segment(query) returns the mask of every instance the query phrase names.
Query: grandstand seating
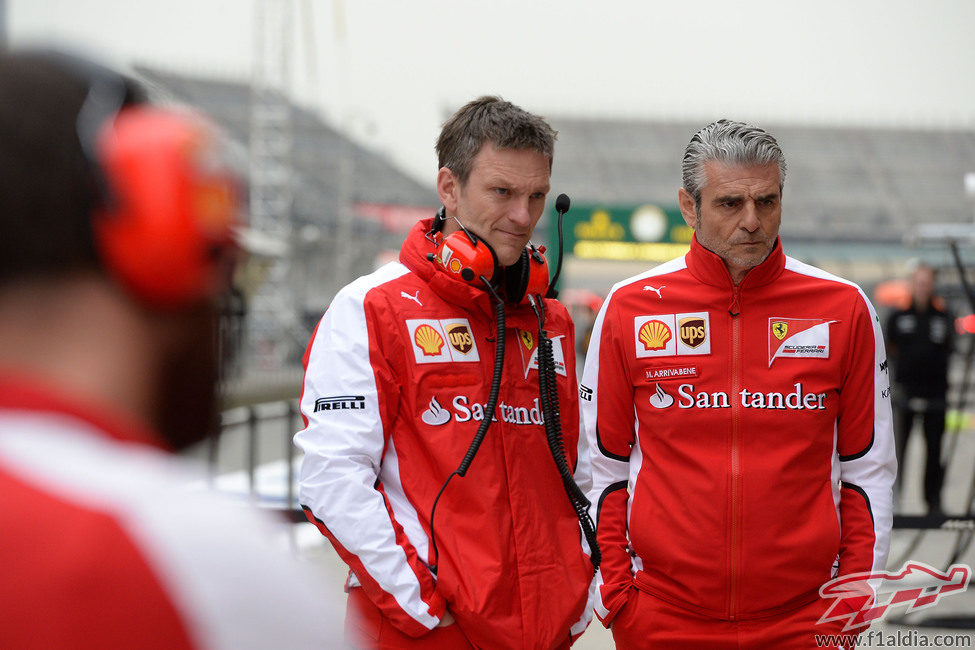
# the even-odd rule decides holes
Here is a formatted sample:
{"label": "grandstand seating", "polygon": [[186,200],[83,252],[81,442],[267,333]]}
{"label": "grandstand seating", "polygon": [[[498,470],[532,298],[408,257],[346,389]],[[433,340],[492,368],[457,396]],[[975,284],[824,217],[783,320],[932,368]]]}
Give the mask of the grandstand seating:
{"label": "grandstand seating", "polygon": [[[975,133],[961,130],[906,130],[758,124],[775,135],[786,154],[788,169],[784,198],[783,235],[795,240],[898,242],[918,223],[972,223],[974,208],[964,194],[964,173],[975,171]],[[552,118],[552,123],[560,132],[552,187],[568,189],[574,198],[597,202],[676,204],[676,195],[680,182],[680,161],[688,139],[704,123],[644,121],[621,121]]]}
{"label": "grandstand seating", "polygon": [[[760,124],[776,136],[786,154],[788,166],[782,234],[798,240],[898,242],[918,223],[972,222],[973,206],[963,193],[963,174],[975,170],[975,133],[963,130],[913,130]],[[555,116],[550,120],[560,133],[553,176],[553,189],[569,192],[574,199],[589,202],[675,204],[680,178],[679,161],[689,138],[703,123],[563,118]],[[432,182],[426,187],[400,172],[382,156],[353,143],[326,122],[304,108],[293,107],[293,155],[296,174],[295,223],[329,224],[341,196],[351,201],[429,206],[437,203]],[[195,78],[138,67],[139,73],[168,93],[215,116],[231,135],[246,145],[248,139],[250,91],[245,83]],[[351,174],[341,171],[343,156],[351,156]],[[338,187],[347,174],[348,189]]]}

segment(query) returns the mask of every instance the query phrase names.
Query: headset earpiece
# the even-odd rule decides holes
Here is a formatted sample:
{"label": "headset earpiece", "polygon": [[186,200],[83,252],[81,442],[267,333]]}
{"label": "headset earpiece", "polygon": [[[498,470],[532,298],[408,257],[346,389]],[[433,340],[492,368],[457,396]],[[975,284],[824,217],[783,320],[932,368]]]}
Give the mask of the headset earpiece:
{"label": "headset earpiece", "polygon": [[549,282],[549,271],[547,261],[543,254],[545,249],[544,247],[535,248],[533,244],[529,244],[515,263],[505,269],[504,274],[506,299],[513,303],[524,303],[529,295],[538,295],[544,297],[547,291]]}
{"label": "headset earpiece", "polygon": [[464,230],[458,230],[445,237],[439,232],[431,233],[436,249],[428,257],[441,269],[457,279],[483,289],[482,276],[490,279],[493,285],[501,283],[506,300],[512,303],[525,303],[528,295],[545,296],[549,283],[549,270],[543,247],[526,246],[516,263],[501,270],[494,250],[486,243],[475,235]]}
{"label": "headset earpiece", "polygon": [[107,269],[139,299],[156,308],[175,308],[215,295],[228,286],[236,248],[233,230],[237,222],[237,188],[231,176],[220,164],[212,127],[199,116],[138,104],[124,108],[99,129],[95,145],[97,161],[110,192],[93,212],[96,245]]}
{"label": "headset earpiece", "polygon": [[479,279],[483,276],[494,282],[498,267],[498,261],[496,255],[490,246],[475,235],[464,230],[458,230],[444,237],[440,232],[434,233],[435,248],[434,259],[438,266],[454,277],[479,288],[484,288],[483,282]]}

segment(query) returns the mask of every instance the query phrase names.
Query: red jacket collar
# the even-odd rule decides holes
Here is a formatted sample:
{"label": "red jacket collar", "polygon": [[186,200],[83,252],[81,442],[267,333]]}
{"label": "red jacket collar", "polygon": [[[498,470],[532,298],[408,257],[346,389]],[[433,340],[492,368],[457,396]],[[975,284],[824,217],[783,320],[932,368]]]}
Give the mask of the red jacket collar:
{"label": "red jacket collar", "polygon": [[69,391],[37,377],[33,377],[17,371],[0,370],[0,410],[14,410],[63,415],[87,422],[106,436],[120,441],[146,444],[163,449],[169,449],[160,436],[143,423],[103,404],[94,404]]}
{"label": "red jacket collar", "polygon": [[415,274],[430,285],[434,292],[449,302],[475,306],[486,312],[490,312],[489,298],[486,291],[452,278],[447,274],[439,271],[426,256],[434,252],[434,244],[426,238],[426,234],[431,231],[433,218],[419,220],[410,231],[401,248],[400,261]]}
{"label": "red jacket collar", "polygon": [[[707,284],[719,287],[734,288],[734,284],[723,260],[716,254],[705,248],[699,243],[695,234],[692,240],[690,250],[685,257],[688,269],[698,280]],[[740,285],[740,289],[763,286],[772,282],[780,276],[784,270],[786,257],[782,249],[781,239],[777,237],[773,249],[767,258],[760,264],[747,272]]]}

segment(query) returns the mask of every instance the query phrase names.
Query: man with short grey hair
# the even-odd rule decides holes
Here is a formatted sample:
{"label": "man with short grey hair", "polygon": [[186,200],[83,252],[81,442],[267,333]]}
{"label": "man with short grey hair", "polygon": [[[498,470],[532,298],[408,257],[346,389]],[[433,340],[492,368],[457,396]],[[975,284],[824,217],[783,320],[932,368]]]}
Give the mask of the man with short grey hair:
{"label": "man with short grey hair", "polygon": [[774,137],[760,128],[721,119],[697,131],[686,148],[678,199],[683,218],[696,231],[688,254],[614,286],[595,322],[583,377],[583,421],[593,460],[592,500],[603,561],[597,577],[597,615],[612,631],[619,648],[816,648],[815,634],[838,632],[839,626],[819,588],[835,577],[885,570],[892,516],[891,490],[895,469],[886,357],[876,313],[858,286],[785,256],[779,236],[786,159]]}

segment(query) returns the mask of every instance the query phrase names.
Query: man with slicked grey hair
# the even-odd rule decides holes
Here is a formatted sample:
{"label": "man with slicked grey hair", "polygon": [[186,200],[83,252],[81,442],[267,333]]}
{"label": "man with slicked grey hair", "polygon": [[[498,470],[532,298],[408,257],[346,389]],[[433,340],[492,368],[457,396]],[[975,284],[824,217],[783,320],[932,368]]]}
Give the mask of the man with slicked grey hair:
{"label": "man with slicked grey hair", "polygon": [[779,236],[786,166],[783,152],[771,134],[748,124],[721,119],[696,132],[686,147],[678,199],[683,218],[695,232],[688,254],[614,286],[594,325],[581,388],[583,423],[593,463],[592,502],[603,559],[597,578],[596,614],[613,633],[618,648],[818,648],[816,635],[838,633],[850,611],[829,609],[833,602],[820,597],[820,587],[837,577],[885,570],[892,518],[891,491],[895,468],[886,356],[877,316],[863,292],[854,284],[786,256]]}

